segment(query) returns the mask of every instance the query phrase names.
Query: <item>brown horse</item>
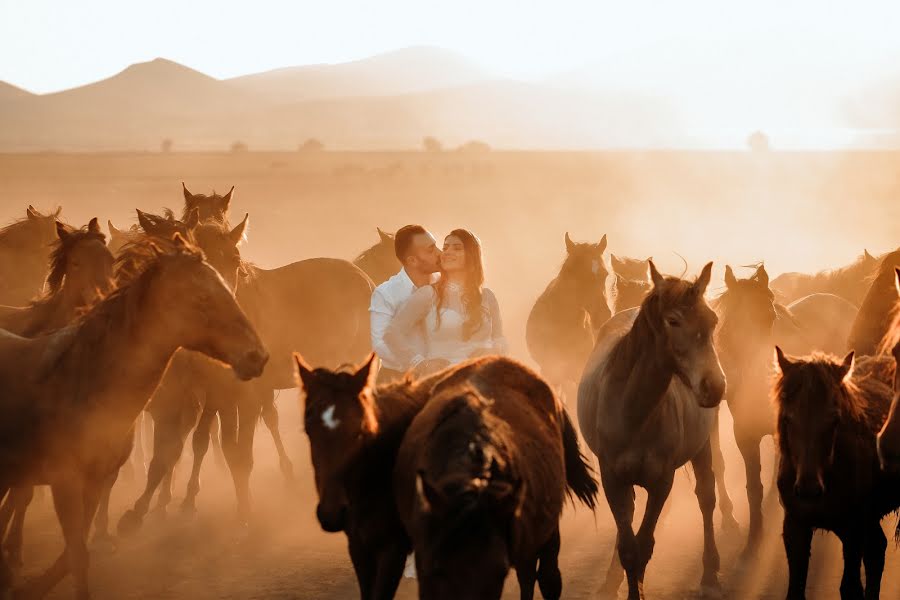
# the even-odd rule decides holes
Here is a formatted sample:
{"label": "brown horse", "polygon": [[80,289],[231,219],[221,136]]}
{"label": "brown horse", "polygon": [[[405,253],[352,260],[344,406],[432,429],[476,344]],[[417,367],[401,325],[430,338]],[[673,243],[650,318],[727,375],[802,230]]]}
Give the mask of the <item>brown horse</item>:
{"label": "brown horse", "polygon": [[298,353],[296,359],[303,402],[304,428],[309,440],[316,489],[319,500],[315,513],[323,530],[330,532],[344,531],[349,541],[349,552],[358,581],[361,600],[387,600],[394,597],[411,544],[396,509],[392,485],[392,478],[396,455],[409,424],[424,405],[434,384],[444,376],[442,372],[414,382],[407,379],[374,387],[376,373],[374,353],[360,368],[338,371],[309,367]]}
{"label": "brown horse", "polygon": [[[147,247],[145,268],[135,280],[104,299],[76,323],[53,334],[30,340],[0,331],[0,497],[12,486],[45,483],[51,485],[56,510],[65,536],[66,549],[52,567],[21,591],[28,597],[42,597],[71,569],[74,573],[77,598],[88,598],[86,533],[97,506],[102,484],[126,459],[135,417],[142,410],[179,346],[206,354],[229,365],[241,380],[260,376],[269,356],[256,333],[216,271],[202,259],[202,254],[177,236],[170,251]],[[0,555],[0,591],[9,585],[9,569]]]}
{"label": "brown horse", "polygon": [[364,251],[354,259],[353,263],[370,277],[375,285],[379,285],[400,271],[402,265],[396,257],[394,246],[394,235],[377,228],[379,236],[379,242]]}
{"label": "brown horse", "polygon": [[616,273],[612,287],[611,293],[613,305],[613,312],[616,313],[640,306],[644,299],[652,289],[651,283],[645,279],[628,279]]}
{"label": "brown horse", "polygon": [[572,242],[567,232],[565,237],[567,256],[557,277],[553,279],[536,301],[529,315],[526,325],[526,341],[529,353],[540,368],[542,375],[554,386],[573,387],[578,381],[586,361],[594,345],[594,333],[611,315],[605,292],[605,282],[608,273],[604,265],[603,254],[608,244],[605,234],[598,244]]}
{"label": "brown horse", "polygon": [[[725,379],[714,348],[713,333],[718,319],[703,297],[711,276],[712,262],[706,265],[695,283],[660,275],[651,260],[650,267],[653,289],[640,308],[618,313],[600,329],[597,345],[584,371],[578,393],[579,424],[586,443],[598,457],[603,488],[616,522],[618,557],[627,575],[629,599],[643,598],[643,578],[654,547],[654,530],[672,486],[676,470],[690,460],[696,477],[696,492],[703,517],[704,545],[702,587],[705,593],[721,595],[718,578],[719,560],[712,523],[716,500],[710,435],[725,388]],[[635,484],[645,488],[649,494],[645,514],[637,536],[632,529]],[[615,598],[622,577],[615,555],[603,587],[604,593]]]}
{"label": "brown horse", "polygon": [[3,284],[0,288],[0,305],[13,306],[22,306],[41,294],[47,273],[47,266],[52,244],[57,238],[56,221],[62,209],[58,209],[53,213],[44,215],[29,205],[26,211],[26,217],[0,229],[0,280]]}
{"label": "brown horse", "polygon": [[[813,531],[819,529],[835,532],[843,544],[844,570],[840,588],[842,598],[878,598],[887,542],[879,521],[900,505],[900,477],[884,474],[879,468],[876,447],[876,435],[889,409],[892,390],[877,373],[883,372],[887,357],[864,357],[855,370],[852,350],[842,361],[820,354],[797,360],[788,359],[780,348],[776,346],[777,362],[780,373],[774,389],[779,455],[777,485],[784,509],[783,539],[789,566],[788,599],[804,599]],[[860,576],[861,562],[866,568],[866,587],[864,592]]]}
{"label": "brown horse", "polygon": [[882,353],[890,352],[895,360],[894,389],[895,396],[887,419],[878,436],[878,448],[880,461],[883,468],[895,472],[900,471],[900,268],[896,268],[895,273],[895,305],[893,309],[893,320],[889,330],[882,343]]}
{"label": "brown horse", "polygon": [[865,250],[863,254],[858,257],[853,263],[833,270],[822,271],[814,275],[795,272],[784,273],[772,280],[771,287],[776,296],[779,303],[788,304],[796,300],[814,293],[830,293],[844,298],[859,307],[866,293],[869,279],[877,268],[880,258],[875,258]]}
{"label": "brown horse", "polygon": [[860,355],[874,355],[878,353],[879,346],[887,334],[892,321],[896,300],[894,284],[895,280],[894,269],[900,267],[900,249],[888,254],[883,258],[875,276],[863,301],[847,341],[847,349],[853,349]]}
{"label": "brown horse", "polygon": [[212,220],[220,222],[224,227],[229,227],[229,222],[227,217],[230,205],[234,192],[234,186],[232,186],[229,192],[223,196],[215,193],[214,191],[209,195],[191,193],[182,181],[184,199],[185,203],[181,220],[187,222],[193,210],[197,209],[200,222]]}
{"label": "brown horse", "polygon": [[522,600],[531,600],[537,581],[545,600],[561,598],[562,580],[557,561],[560,548],[559,521],[567,491],[593,510],[598,489],[597,482],[579,448],[577,434],[563,407],[545,381],[525,366],[504,357],[486,357],[451,371],[433,388],[430,400],[411,423],[397,455],[395,471],[395,495],[399,513],[415,549],[420,598],[500,598],[509,568],[515,567]]}
{"label": "brown horse", "polygon": [[856,310],[848,301],[830,294],[814,294],[785,307],[777,304],[764,266],[759,266],[751,278],[737,280],[730,266],[726,266],[725,281],[727,290],[714,302],[720,321],[716,334],[717,351],[728,381],[727,403],[732,414],[735,439],[744,461],[750,517],[747,544],[742,555],[745,560],[755,557],[763,532],[763,486],[760,475],[761,470],[760,443],[763,437],[774,434],[774,419],[771,407],[766,400],[769,394],[772,363],[771,348],[776,342],[801,355],[816,350],[832,352],[841,350],[850,323]]}
{"label": "brown horse", "polygon": [[610,256],[610,263],[614,274],[626,280],[639,281],[648,281],[648,261],[652,260],[652,256],[643,260],[626,257],[619,257],[611,253]]}
{"label": "brown horse", "polygon": [[[69,324],[83,311],[109,292],[112,286],[112,256],[105,244],[105,238],[95,217],[86,227],[71,233],[67,226],[57,222],[58,241],[51,255],[50,269],[45,296],[26,307],[14,309],[0,316],[0,328],[23,337],[34,337],[57,330]],[[33,487],[24,485],[13,490],[0,511],[0,541],[9,519],[14,518],[4,544],[9,562],[15,565],[22,565],[21,555],[25,512],[33,496]]]}

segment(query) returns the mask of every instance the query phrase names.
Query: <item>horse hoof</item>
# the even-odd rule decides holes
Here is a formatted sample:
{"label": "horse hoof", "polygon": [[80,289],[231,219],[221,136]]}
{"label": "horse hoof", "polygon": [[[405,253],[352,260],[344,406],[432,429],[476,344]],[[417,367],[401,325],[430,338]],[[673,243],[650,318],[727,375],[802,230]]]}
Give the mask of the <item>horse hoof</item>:
{"label": "horse hoof", "polygon": [[117,530],[120,536],[128,536],[137,532],[142,526],[143,517],[133,510],[127,510],[122,516],[118,522],[117,526]]}
{"label": "horse hoof", "polygon": [[707,600],[720,600],[724,597],[722,587],[718,581],[701,583],[700,593],[700,597]]}

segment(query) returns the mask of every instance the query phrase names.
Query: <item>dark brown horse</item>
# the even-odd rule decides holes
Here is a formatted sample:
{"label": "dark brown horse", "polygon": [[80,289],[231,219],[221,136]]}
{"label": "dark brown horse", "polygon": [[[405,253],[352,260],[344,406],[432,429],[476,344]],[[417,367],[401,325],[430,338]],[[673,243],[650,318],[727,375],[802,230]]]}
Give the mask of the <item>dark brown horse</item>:
{"label": "dark brown horse", "polygon": [[865,250],[863,254],[858,257],[853,263],[833,270],[822,271],[814,275],[795,272],[784,273],[772,280],[771,287],[776,296],[779,303],[788,304],[796,300],[814,293],[830,293],[844,298],[859,307],[866,293],[870,276],[874,273],[878,266],[880,258],[875,258]]}
{"label": "dark brown horse", "polygon": [[[11,309],[0,316],[0,328],[20,336],[29,338],[55,331],[71,323],[78,315],[111,290],[113,257],[105,245],[105,237],[100,230],[98,222],[95,217],[83,228],[73,232],[61,223],[57,223],[58,240],[51,254],[50,271],[47,282],[47,291],[44,296],[26,307]],[[15,565],[22,565],[22,545],[25,512],[33,496],[32,485],[14,488],[0,511],[0,540],[6,530],[8,520],[12,517],[12,524],[3,546],[7,553],[9,562]]]}
{"label": "dark brown horse", "polygon": [[[721,595],[718,578],[719,560],[712,521],[716,503],[710,432],[716,424],[716,409],[725,391],[725,379],[712,342],[717,318],[703,297],[710,279],[712,263],[706,265],[695,283],[660,275],[651,261],[650,270],[654,288],[640,308],[618,313],[599,330],[597,344],[584,371],[578,393],[579,424],[586,443],[598,457],[603,488],[617,525],[617,554],[628,580],[628,598],[636,600],[642,597],[644,575],[653,550],[655,527],[672,487],[676,470],[690,460],[696,477],[696,492],[703,517],[704,541],[702,588],[706,594]],[[632,528],[635,484],[649,492],[645,514],[636,536]],[[603,587],[604,594],[615,597],[622,578],[615,553]]]}
{"label": "dark brown horse", "polygon": [[[167,252],[151,247],[145,249],[146,265],[134,281],[104,299],[75,324],[46,336],[30,340],[0,331],[0,497],[12,486],[43,483],[51,485],[56,510],[65,538],[67,548],[51,568],[21,591],[26,597],[43,597],[70,570],[74,573],[77,598],[88,598],[86,532],[94,516],[103,483],[125,462],[135,418],[145,405],[178,347],[183,347],[206,354],[229,365],[241,380],[260,376],[268,356],[258,336],[215,270],[179,236]],[[0,554],[0,591],[10,583],[8,566]]]}
{"label": "dark brown horse", "polygon": [[861,356],[877,354],[881,343],[887,334],[892,321],[896,300],[894,284],[895,280],[894,269],[900,267],[900,249],[888,254],[882,259],[881,263],[864,299],[847,341],[847,349],[853,349]]}
{"label": "dark brown horse", "polygon": [[400,271],[401,265],[395,254],[394,241],[394,235],[377,228],[379,242],[361,253],[352,263],[368,275],[376,286],[382,283]]}
{"label": "dark brown horse", "polygon": [[900,268],[896,268],[895,273],[895,305],[893,309],[893,320],[888,332],[882,343],[882,353],[890,352],[895,360],[894,387],[894,399],[887,419],[878,436],[878,444],[879,458],[884,469],[894,472],[900,472]]}
{"label": "dark brown horse", "polygon": [[0,305],[11,306],[22,306],[41,294],[47,274],[47,266],[52,244],[57,238],[56,222],[61,209],[45,216],[29,205],[26,211],[26,217],[0,229]]}
{"label": "dark brown horse", "polygon": [[[889,409],[893,392],[881,376],[887,357],[864,357],[855,370],[852,350],[842,361],[820,354],[797,360],[787,358],[780,348],[775,347],[780,373],[774,389],[779,457],[777,483],[784,510],[783,538],[789,566],[788,599],[804,599],[813,531],[817,529],[835,532],[843,544],[844,570],[840,588],[842,598],[878,598],[887,544],[879,520],[900,506],[900,478],[880,471],[876,448],[876,435]],[[861,563],[865,565],[866,585],[864,592],[860,576]]]}
{"label": "dark brown horse", "polygon": [[414,545],[420,599],[500,598],[510,566],[515,568],[522,600],[532,599],[536,581],[545,600],[561,598],[562,580],[557,561],[560,548],[559,521],[567,491],[593,510],[598,489],[597,482],[578,446],[577,434],[565,410],[545,381],[525,366],[504,357],[487,357],[451,371],[433,388],[430,400],[410,424],[398,453],[395,471],[395,494],[399,514]]}
{"label": "dark brown horse", "polygon": [[619,257],[611,253],[610,256],[610,263],[614,274],[626,280],[639,281],[645,281],[649,282],[648,261],[652,260],[652,256],[643,260],[626,257]]}
{"label": "dark brown horse", "polygon": [[432,386],[444,376],[442,372],[416,382],[407,379],[375,387],[376,371],[374,353],[361,367],[350,370],[334,371],[324,368],[313,369],[297,354],[305,432],[308,437],[318,499],[316,515],[322,528],[329,532],[344,531],[348,538],[350,555],[358,581],[361,600],[387,600],[394,597],[411,544],[396,509],[392,485],[392,478],[396,455],[409,424],[428,399]]}
{"label": "dark brown horse", "polygon": [[725,281],[727,290],[713,303],[721,321],[716,333],[717,350],[728,381],[727,403],[732,414],[735,439],[744,461],[750,517],[747,543],[742,558],[751,559],[756,555],[763,532],[763,485],[761,479],[760,443],[763,437],[774,434],[774,417],[768,399],[772,372],[771,349],[775,343],[790,347],[793,352],[805,354],[816,350],[833,352],[840,350],[856,309],[847,301],[831,294],[814,294],[785,307],[777,304],[764,266],[759,266],[753,276],[744,280],[736,278],[730,266],[726,266]]}
{"label": "dark brown horse", "polygon": [[605,283],[608,272],[604,266],[603,253],[608,245],[605,234],[598,244],[572,242],[567,232],[565,238],[567,255],[558,276],[553,279],[536,301],[529,315],[526,325],[526,341],[529,353],[539,367],[544,378],[554,386],[573,387],[578,382],[587,359],[594,345],[594,333],[611,315],[606,296]]}

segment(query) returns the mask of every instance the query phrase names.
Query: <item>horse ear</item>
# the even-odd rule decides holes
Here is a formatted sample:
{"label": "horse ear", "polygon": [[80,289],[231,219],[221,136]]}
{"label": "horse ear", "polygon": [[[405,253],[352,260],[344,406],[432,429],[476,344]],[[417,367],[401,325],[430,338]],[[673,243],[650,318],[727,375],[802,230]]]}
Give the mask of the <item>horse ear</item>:
{"label": "horse ear", "polygon": [[26,210],[26,214],[27,218],[33,220],[38,218],[39,217],[38,213],[35,208],[31,205],[29,205]]}
{"label": "horse ear", "polygon": [[781,346],[775,345],[776,365],[779,371],[783,374],[787,372],[793,365],[794,363],[788,359],[780,347]]}
{"label": "horse ear", "polygon": [[145,233],[151,233],[152,229],[153,229],[151,220],[140,209],[136,209],[139,224]]}
{"label": "horse ear", "polygon": [[90,221],[88,225],[88,232],[94,234],[102,234],[100,227],[99,222],[97,217],[93,217]]}
{"label": "horse ear", "polygon": [[193,195],[186,187],[185,183],[183,182],[182,181],[184,199],[186,203],[190,203],[193,199]]}
{"label": "horse ear", "polygon": [[840,380],[845,381],[852,377],[854,365],[855,350],[851,350],[844,358],[839,369]]}
{"label": "horse ear", "polygon": [[654,287],[660,286],[664,282],[664,277],[660,274],[652,260],[648,260],[649,269],[652,283],[653,283]]}
{"label": "horse ear", "polygon": [[360,390],[371,390],[375,388],[378,371],[378,364],[376,352],[372,352],[367,359],[357,370],[354,374],[354,380],[358,385]]}
{"label": "horse ear", "polygon": [[693,285],[694,290],[698,296],[703,296],[711,279],[711,273],[713,265],[713,262],[709,262],[704,267],[700,275]]}
{"label": "horse ear", "polygon": [[491,481],[487,488],[486,492],[490,498],[498,514],[501,518],[508,517],[518,518],[521,514],[525,498],[525,488],[524,483],[521,479],[513,483],[502,481]]}
{"label": "horse ear", "polygon": [[767,288],[768,288],[769,284],[769,276],[764,266],[765,265],[760,265],[755,273],[754,278]]}
{"label": "horse ear", "polygon": [[730,288],[734,286],[737,282],[737,280],[730,265],[726,265],[724,281],[725,281],[726,287]]}
{"label": "horse ear", "polygon": [[186,228],[190,231],[193,231],[199,224],[200,220],[199,209],[198,207],[194,207],[189,213],[187,219],[185,223]]}
{"label": "horse ear", "polygon": [[575,246],[575,244],[571,239],[568,232],[566,232],[565,235],[565,239],[566,249],[568,253],[570,253],[574,250]]}
{"label": "horse ear", "polygon": [[61,240],[65,240],[70,235],[65,225],[59,221],[55,221],[57,237]]}
{"label": "horse ear", "polygon": [[234,186],[232,186],[228,193],[222,196],[222,212],[228,212],[228,208],[231,204],[231,199],[234,195]]}
{"label": "horse ear", "polygon": [[446,504],[446,499],[441,491],[429,483],[425,476],[424,470],[418,469],[416,476],[416,490],[417,500],[420,511],[427,514],[431,514],[435,512],[439,513]]}
{"label": "horse ear", "polygon": [[610,262],[614,272],[616,272],[620,269],[617,268],[621,265],[621,263],[620,259],[615,255],[616,254],[610,253]]}
{"label": "horse ear", "polygon": [[898,295],[899,297],[900,295],[900,268],[895,268],[895,272],[896,278],[895,283]]}
{"label": "horse ear", "polygon": [[306,362],[300,353],[294,351],[293,356],[294,360],[297,366],[297,370],[300,387],[307,390],[311,382],[316,378],[313,370]]}
{"label": "horse ear", "polygon": [[869,253],[867,249],[864,249],[864,253],[863,257],[865,262],[872,262],[877,260]]}
{"label": "horse ear", "polygon": [[247,229],[249,222],[249,213],[245,213],[245,217],[229,234],[229,239],[236,247],[242,241],[246,241],[247,237]]}
{"label": "horse ear", "polygon": [[386,233],[378,227],[376,227],[378,233],[380,238],[381,242],[387,243],[392,241],[390,234]]}
{"label": "horse ear", "polygon": [[111,220],[108,220],[108,228],[111,236],[113,236],[117,235],[121,233],[121,231],[115,227]]}
{"label": "horse ear", "polygon": [[173,243],[174,247],[178,250],[187,250],[190,246],[180,232],[175,232],[172,238]]}
{"label": "horse ear", "polygon": [[60,205],[56,210],[54,214],[54,217],[59,217],[61,213],[62,209],[62,208]]}
{"label": "horse ear", "polygon": [[607,240],[607,236],[608,235],[604,234],[598,246],[599,253],[602,254],[606,249],[608,244]]}

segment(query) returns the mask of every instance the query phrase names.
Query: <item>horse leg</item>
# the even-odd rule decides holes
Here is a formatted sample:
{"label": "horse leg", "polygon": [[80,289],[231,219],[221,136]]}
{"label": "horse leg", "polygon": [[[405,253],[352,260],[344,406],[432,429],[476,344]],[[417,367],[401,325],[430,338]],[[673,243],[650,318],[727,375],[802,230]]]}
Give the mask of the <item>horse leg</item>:
{"label": "horse leg", "polygon": [[371,591],[371,598],[379,600],[388,600],[394,598],[404,571],[407,556],[411,549],[408,542],[396,541],[380,550]]}
{"label": "horse leg", "polygon": [[[170,414],[165,420],[161,419],[155,424],[154,433],[153,455],[148,470],[148,476],[144,491],[135,503],[134,507],[123,514],[118,523],[118,531],[120,535],[132,534],[140,528],[144,517],[147,513],[153,496],[163,479],[169,477],[182,452],[184,440],[180,435],[180,415],[176,415],[174,420]],[[160,496],[171,487],[171,479],[169,485],[162,488]]]}
{"label": "horse leg", "polygon": [[218,412],[210,425],[210,439],[213,449],[213,454],[216,466],[223,468],[227,466],[224,455],[221,439],[221,427]]}
{"label": "horse leg", "polygon": [[199,479],[203,460],[208,450],[210,439],[211,424],[215,422],[216,411],[207,404],[202,413],[193,433],[192,439],[193,459],[192,469],[185,496],[181,506],[182,513],[196,513],[196,497],[201,489]]}
{"label": "horse leg", "polygon": [[716,502],[715,478],[712,468],[712,455],[711,446],[708,441],[701,451],[691,461],[694,470],[696,482],[695,490],[703,517],[704,535],[703,574],[701,582],[701,594],[708,597],[722,597],[722,590],[718,578],[718,572],[720,568],[720,559],[715,539],[714,526],[713,522]]}
{"label": "horse leg", "polygon": [[129,458],[133,469],[142,476],[145,476],[147,468],[143,444],[144,432],[145,411],[141,410],[135,422],[134,440],[132,452]]}
{"label": "horse leg", "polygon": [[293,466],[288,456],[280,433],[279,422],[279,416],[272,392],[270,389],[268,393],[269,398],[262,403],[262,417],[274,441],[279,458],[279,465],[286,482],[290,484],[294,482],[293,470]]}
{"label": "horse leg", "polygon": [[539,556],[539,564],[537,572],[537,580],[542,595],[545,600],[557,600],[561,597],[562,587],[562,581],[561,574],[558,563],[558,557],[561,545],[560,535],[558,525],[550,540],[541,548]]}
{"label": "horse leg", "polygon": [[865,600],[877,600],[880,596],[881,581],[885,563],[885,554],[887,547],[887,540],[878,520],[873,520],[867,523],[864,534],[863,563],[864,561],[866,579],[865,594]]}
{"label": "horse leg", "polygon": [[[0,597],[4,597],[12,584],[13,576],[12,572],[5,559],[4,552],[0,551]],[[0,502],[2,502],[10,487],[4,483],[0,482]],[[5,523],[0,520],[0,538],[5,533]],[[10,501],[7,498],[7,503]],[[6,502],[3,506],[6,507]]]}
{"label": "horse leg", "polygon": [[861,578],[861,571],[863,556],[863,543],[861,527],[853,523],[848,530],[842,531],[838,535],[842,543],[844,566],[840,588],[841,599],[863,599],[864,593]]}
{"label": "horse leg", "polygon": [[536,556],[532,558],[524,558],[515,564],[515,570],[520,589],[520,600],[534,600],[535,585],[537,577],[537,566],[538,560]]}
{"label": "horse leg", "polygon": [[236,448],[236,463],[231,469],[236,491],[238,518],[244,525],[249,523],[251,508],[251,503],[249,481],[253,466],[253,443],[256,426],[260,416],[261,406],[256,396],[247,394],[238,409],[238,436]]}
{"label": "horse leg", "polygon": [[[374,586],[376,575],[376,559],[378,552],[361,541],[357,536],[348,533],[348,544],[350,557],[358,583],[360,590],[360,596],[361,600],[373,600],[380,599],[375,593]],[[393,594],[389,596],[383,596],[386,598],[392,598]],[[402,575],[402,565],[400,570]]]}
{"label": "horse leg", "polygon": [[639,555],[638,564],[638,578],[642,585],[647,564],[652,556],[655,544],[654,533],[661,513],[672,488],[674,480],[674,471],[669,476],[656,482],[653,486],[647,488],[648,496],[644,516],[636,536]]}
{"label": "horse leg", "polygon": [[8,556],[9,563],[15,567],[21,567],[23,563],[22,557],[24,522],[27,510],[34,496],[34,486],[21,486],[11,489],[8,500],[12,510],[12,519],[9,531],[3,546]]}
{"label": "horse leg", "polygon": [[[601,464],[601,479],[606,498],[614,517],[617,528],[617,550],[620,562],[625,572],[628,585],[628,600],[641,600],[643,596],[642,585],[639,579],[639,550],[632,526],[634,510],[634,491],[632,486],[620,481]],[[605,591],[610,582],[608,581],[602,586]]]}
{"label": "horse leg", "polygon": [[763,500],[763,485],[761,479],[760,439],[754,436],[749,437],[743,436],[736,430],[735,432],[737,443],[745,465],[746,485],[749,508],[749,527],[747,543],[742,553],[741,557],[744,561],[751,560],[758,555],[758,549],[762,538],[763,526],[762,504]]}
{"label": "horse leg", "polygon": [[789,580],[787,596],[787,600],[800,600],[805,599],[805,590],[807,581],[809,561],[813,530],[799,521],[789,513],[785,512],[783,527],[783,539],[789,567]]}
{"label": "horse leg", "polygon": [[721,408],[717,408],[715,421],[710,431],[710,441],[712,452],[712,463],[715,476],[719,502],[719,509],[722,519],[722,529],[729,534],[735,534],[739,532],[739,525],[733,514],[733,503],[729,495],[725,482],[725,465],[721,445],[721,437],[719,416]]}
{"label": "horse leg", "polygon": [[135,440],[136,426],[131,432],[123,446],[117,467],[106,477],[102,480],[98,489],[99,498],[96,516],[92,515],[94,522],[94,533],[93,542],[104,544],[111,550],[115,550],[115,542],[109,531],[109,503],[112,489],[116,482],[123,467],[131,462]]}

